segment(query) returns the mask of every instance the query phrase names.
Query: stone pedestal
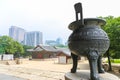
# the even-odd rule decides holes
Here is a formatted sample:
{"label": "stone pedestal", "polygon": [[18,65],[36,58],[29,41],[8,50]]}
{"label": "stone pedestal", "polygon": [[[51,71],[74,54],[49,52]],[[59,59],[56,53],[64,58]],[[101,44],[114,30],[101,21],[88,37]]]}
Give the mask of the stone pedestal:
{"label": "stone pedestal", "polygon": [[[69,72],[65,74],[65,80],[90,80],[90,71],[88,70],[79,70],[79,71],[75,73],[71,73]],[[120,80],[118,77],[112,74],[106,72],[103,74],[99,74],[100,80]]]}

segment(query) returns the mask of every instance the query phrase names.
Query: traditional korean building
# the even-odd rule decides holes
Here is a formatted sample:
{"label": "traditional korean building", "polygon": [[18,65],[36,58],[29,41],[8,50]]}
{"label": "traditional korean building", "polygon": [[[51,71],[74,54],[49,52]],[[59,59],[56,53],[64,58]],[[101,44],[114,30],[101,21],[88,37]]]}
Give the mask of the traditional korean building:
{"label": "traditional korean building", "polygon": [[64,49],[60,49],[58,50],[62,51],[57,54],[58,58],[58,63],[64,64],[68,63],[72,63],[71,55],[69,49],[63,48]]}
{"label": "traditional korean building", "polygon": [[55,55],[58,55],[56,54],[60,52],[54,47],[52,46],[46,46],[38,45],[33,49],[29,49],[26,51],[32,52],[32,58],[35,59],[42,59],[49,58],[53,58],[58,57]]}
{"label": "traditional korean building", "polygon": [[65,48],[57,48],[53,46],[49,46],[37,45],[36,47],[32,49],[28,49],[27,51],[32,52],[32,58],[35,59],[41,59],[54,58],[58,58],[58,63],[66,64],[67,63],[72,63],[71,55],[69,49]]}

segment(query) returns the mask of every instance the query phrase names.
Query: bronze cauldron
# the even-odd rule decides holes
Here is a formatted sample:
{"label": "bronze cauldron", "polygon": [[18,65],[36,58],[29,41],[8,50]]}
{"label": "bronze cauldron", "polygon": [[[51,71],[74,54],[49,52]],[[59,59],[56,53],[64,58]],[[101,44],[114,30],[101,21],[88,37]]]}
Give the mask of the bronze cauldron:
{"label": "bronze cauldron", "polygon": [[[68,45],[71,52],[71,54],[73,61],[73,68],[71,70],[72,73],[75,73],[76,72],[77,62],[78,55],[81,55],[87,57],[89,61],[91,74],[91,80],[99,80],[98,72],[99,72],[100,73],[104,73],[104,71],[102,67],[101,62],[102,54],[106,52],[108,50],[109,46],[109,39],[105,31],[101,29],[101,26],[103,26],[107,23],[104,20],[96,18],[87,18],[83,19],[82,12],[82,7],[81,3],[76,3],[78,4],[75,4],[76,17],[76,21],[75,21],[71,23],[70,22],[69,29],[73,31],[73,32],[70,36],[68,40]],[[80,15],[80,19],[79,21],[79,17],[78,13],[82,14]],[[97,70],[97,65],[98,67],[98,71]]]}

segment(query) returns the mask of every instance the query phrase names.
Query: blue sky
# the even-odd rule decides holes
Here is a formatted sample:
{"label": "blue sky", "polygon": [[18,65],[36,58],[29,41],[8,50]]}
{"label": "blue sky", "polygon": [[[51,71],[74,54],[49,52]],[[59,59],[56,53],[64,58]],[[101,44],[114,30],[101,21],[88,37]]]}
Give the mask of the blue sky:
{"label": "blue sky", "polygon": [[22,28],[26,30],[27,31],[39,31],[43,32],[43,40],[54,40],[59,37],[60,37],[65,41],[67,40],[72,31],[71,32],[68,28],[69,23],[70,23],[75,20],[74,4],[78,2],[81,2],[83,6],[83,16],[84,18],[93,17],[104,16],[102,17],[111,15],[116,17],[120,16],[120,10],[119,12],[120,5],[119,0],[0,0],[0,34],[4,35],[8,35],[8,33],[10,26],[17,26]]}

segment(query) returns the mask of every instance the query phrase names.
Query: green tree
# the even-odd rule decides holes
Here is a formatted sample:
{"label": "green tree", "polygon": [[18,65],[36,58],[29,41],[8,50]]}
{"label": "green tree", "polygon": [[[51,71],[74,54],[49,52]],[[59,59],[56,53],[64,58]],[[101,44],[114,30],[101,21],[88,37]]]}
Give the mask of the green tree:
{"label": "green tree", "polygon": [[1,44],[0,46],[0,54],[3,54],[4,52],[3,46]]}
{"label": "green tree", "polygon": [[24,54],[24,48],[23,47],[19,42],[15,41],[13,43],[14,47],[15,48],[13,48],[15,52],[14,55],[15,58],[19,58],[20,56]]}
{"label": "green tree", "polygon": [[0,39],[0,50],[1,50],[6,54],[12,54],[20,52],[18,53],[24,53],[24,50],[22,45],[16,41],[14,41],[11,37],[7,36],[1,36]]}
{"label": "green tree", "polygon": [[110,39],[110,49],[109,47],[110,51],[111,57],[116,58],[120,58],[120,17],[117,17],[110,16],[106,17],[101,17],[101,18],[106,20],[106,24],[103,28],[107,33]]}
{"label": "green tree", "polygon": [[32,53],[27,51],[27,49],[33,49],[34,47],[35,46],[30,46],[24,45],[23,48],[24,48],[24,52],[23,57],[27,57],[32,55]]}

